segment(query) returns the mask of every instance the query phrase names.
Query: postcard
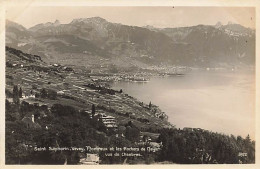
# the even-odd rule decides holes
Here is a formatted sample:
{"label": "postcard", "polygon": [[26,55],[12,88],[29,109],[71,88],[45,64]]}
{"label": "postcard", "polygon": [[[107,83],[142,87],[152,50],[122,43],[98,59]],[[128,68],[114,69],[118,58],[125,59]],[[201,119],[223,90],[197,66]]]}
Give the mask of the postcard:
{"label": "postcard", "polygon": [[134,165],[155,166],[202,166],[217,167],[224,163],[228,167],[240,166],[245,167],[257,167],[257,131],[259,126],[257,122],[259,94],[257,87],[259,87],[259,67],[257,53],[257,25],[259,5],[256,1],[249,1],[244,3],[234,2],[219,4],[215,1],[183,3],[166,1],[162,4],[155,0],[153,5],[146,2],[114,1],[102,1],[98,2],[88,1],[77,2],[47,1],[2,2],[4,6],[3,25],[1,33],[3,39],[2,74],[3,82],[1,86],[3,90],[1,100],[3,107],[1,134],[1,161],[4,167],[38,165],[55,165],[59,167],[66,165],[104,165],[109,166],[113,165],[124,166]]}

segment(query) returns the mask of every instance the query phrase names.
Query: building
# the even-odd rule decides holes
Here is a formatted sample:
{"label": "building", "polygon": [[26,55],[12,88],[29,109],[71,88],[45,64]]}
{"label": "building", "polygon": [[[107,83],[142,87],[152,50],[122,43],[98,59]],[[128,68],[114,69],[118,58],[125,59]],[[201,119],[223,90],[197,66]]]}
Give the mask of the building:
{"label": "building", "polygon": [[203,129],[199,128],[193,128],[193,131],[203,131]]}
{"label": "building", "polygon": [[184,126],[183,131],[185,131],[192,132],[193,130],[193,128],[185,127]]}
{"label": "building", "polygon": [[22,122],[24,122],[26,124],[27,128],[40,128],[40,125],[37,123],[35,123],[34,118],[34,114],[30,115],[29,117],[29,115],[25,116],[22,120]]}
{"label": "building", "polygon": [[35,94],[30,94],[28,95],[22,95],[22,99],[35,98]]}
{"label": "building", "polygon": [[91,119],[92,117],[92,112],[86,110],[85,113],[87,113],[90,117]]}
{"label": "building", "polygon": [[116,122],[115,117],[103,114],[102,112],[100,115],[99,113],[99,118],[104,124],[107,128],[117,128],[117,126]]}
{"label": "building", "polygon": [[57,94],[60,95],[64,95],[64,92],[62,91],[58,91]]}
{"label": "building", "polygon": [[160,143],[154,142],[150,142],[150,147],[154,148],[159,149],[162,147],[162,142]]}
{"label": "building", "polygon": [[99,158],[98,154],[93,154],[87,153],[85,158],[80,158],[80,164],[85,165],[98,165],[99,163]]}

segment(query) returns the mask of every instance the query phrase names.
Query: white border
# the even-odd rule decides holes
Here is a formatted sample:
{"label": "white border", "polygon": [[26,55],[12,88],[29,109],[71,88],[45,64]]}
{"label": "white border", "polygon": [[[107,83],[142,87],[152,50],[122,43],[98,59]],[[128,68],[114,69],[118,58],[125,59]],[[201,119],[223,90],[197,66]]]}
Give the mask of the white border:
{"label": "white border", "polygon": [[259,125],[260,101],[260,60],[259,56],[260,52],[258,47],[260,47],[259,42],[260,8],[260,0],[101,0],[97,1],[93,0],[29,0],[0,0],[0,70],[0,86],[1,84],[0,93],[0,100],[1,98],[0,107],[1,112],[0,117],[0,168],[44,168],[58,168],[62,167],[67,168],[87,168],[84,166],[79,166],[75,165],[71,166],[66,166],[38,165],[32,166],[26,165],[22,166],[14,165],[5,165],[4,154],[5,142],[4,138],[5,134],[5,102],[4,94],[5,82],[5,53],[4,55],[5,47],[5,10],[8,5],[14,6],[17,5],[21,6],[25,8],[29,6],[226,6],[241,7],[245,6],[250,7],[255,7],[256,15],[256,101],[256,138],[256,164],[251,164],[249,165],[245,164],[241,165],[233,164],[221,164],[213,165],[209,164],[199,165],[166,165],[168,164],[160,165],[129,165],[125,166],[121,165],[110,165],[90,166],[86,166],[89,168],[112,168],[116,167],[125,168],[139,167],[144,168],[158,167],[167,168],[171,168],[173,167],[177,169],[188,168],[226,168],[246,168],[255,169],[260,168],[260,153],[259,155],[260,148],[259,144],[260,136],[259,132],[260,123]]}

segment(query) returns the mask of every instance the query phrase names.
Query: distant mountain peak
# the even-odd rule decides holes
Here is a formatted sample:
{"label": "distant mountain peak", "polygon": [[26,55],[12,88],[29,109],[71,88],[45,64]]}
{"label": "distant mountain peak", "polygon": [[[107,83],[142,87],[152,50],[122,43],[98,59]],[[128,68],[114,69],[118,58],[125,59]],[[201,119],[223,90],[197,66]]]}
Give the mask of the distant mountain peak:
{"label": "distant mountain peak", "polygon": [[86,55],[86,60],[91,59],[85,63],[97,63],[96,57],[109,58],[108,62],[120,65],[128,65],[127,61],[133,58],[133,63],[140,63],[150,64],[164,62],[182,65],[205,66],[222,66],[222,64],[233,64],[240,63],[250,64],[254,62],[255,48],[255,33],[254,31],[239,24],[222,25],[221,23],[215,24],[222,27],[217,28],[213,25],[200,25],[187,27],[171,28],[154,28],[153,26],[135,27],[115,23],[111,23],[100,17],[94,17],[90,18],[82,18],[74,19],[71,23],[58,25],[60,21],[54,21],[37,25],[24,31],[17,31],[17,24],[10,24],[7,28],[6,41],[10,47],[20,49],[30,53],[36,54],[47,60],[62,60],[62,58],[69,58],[66,56],[73,56],[72,60],[64,61],[69,63],[74,62],[73,58],[81,58]]}
{"label": "distant mountain peak", "polygon": [[152,31],[157,31],[161,29],[159,28],[157,28],[151,25],[147,25],[142,28],[144,28],[148,29]]}
{"label": "distant mountain peak", "polygon": [[143,27],[147,28],[151,28],[154,29],[155,27],[151,25],[147,25]]}
{"label": "distant mountain peak", "polygon": [[91,17],[89,18],[81,18],[73,19],[71,23],[73,24],[74,23],[86,22],[84,23],[92,22],[101,22],[99,23],[108,22],[106,20],[100,17]]}
{"label": "distant mountain peak", "polygon": [[93,20],[104,21],[102,22],[106,21],[104,18],[98,17],[90,17],[92,18],[88,18]]}
{"label": "distant mountain peak", "polygon": [[222,26],[222,23],[220,21],[216,23],[215,27],[218,28]]}
{"label": "distant mountain peak", "polygon": [[14,27],[19,30],[21,31],[25,31],[26,29],[26,28],[19,24],[15,22],[8,20],[6,20],[6,26],[9,27],[7,26]]}
{"label": "distant mountain peak", "polygon": [[56,27],[60,25],[60,21],[56,19],[53,23],[51,22],[41,23],[34,26],[28,29],[32,31],[38,31],[36,30],[42,29],[48,27]]}
{"label": "distant mountain peak", "polygon": [[234,24],[232,21],[228,21],[227,25],[231,25]]}
{"label": "distant mountain peak", "polygon": [[54,23],[54,26],[60,25],[60,21],[56,19]]}

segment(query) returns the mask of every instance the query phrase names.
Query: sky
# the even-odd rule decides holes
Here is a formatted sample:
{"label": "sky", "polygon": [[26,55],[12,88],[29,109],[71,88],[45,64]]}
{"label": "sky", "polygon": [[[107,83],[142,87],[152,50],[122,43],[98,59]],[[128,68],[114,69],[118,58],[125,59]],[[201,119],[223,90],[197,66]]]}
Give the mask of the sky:
{"label": "sky", "polygon": [[55,6],[25,6],[21,7],[13,6],[6,9],[6,19],[16,22],[28,28],[40,23],[53,22],[57,19],[63,24],[70,23],[73,19],[80,18],[86,18],[99,16],[110,22],[117,23],[121,23],[126,25],[141,26],[151,25],[152,26],[161,28],[170,27],[179,27],[192,26],[200,24],[209,25],[215,25],[219,21],[223,24],[227,24],[229,21],[243,25],[243,26],[255,29],[255,8],[251,7],[171,7],[173,6],[165,7],[146,7],[142,6],[136,7],[119,7],[121,6],[103,7],[98,6],[94,7],[89,7]]}

